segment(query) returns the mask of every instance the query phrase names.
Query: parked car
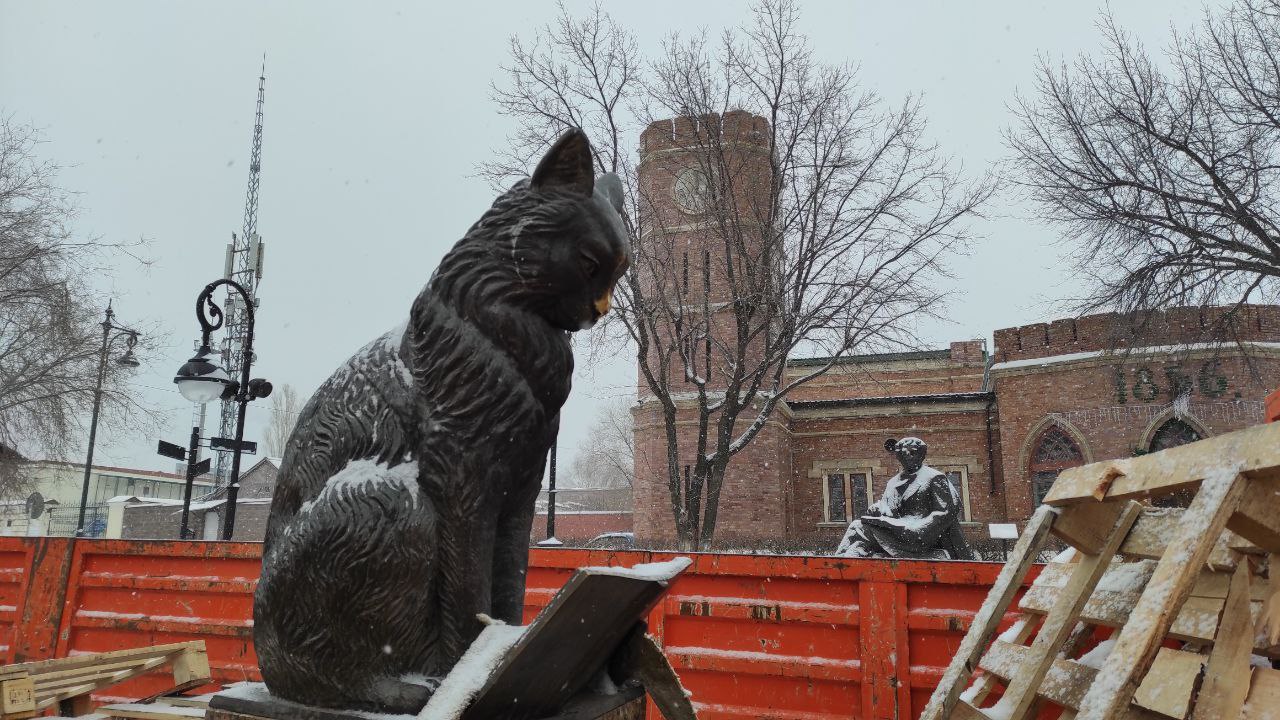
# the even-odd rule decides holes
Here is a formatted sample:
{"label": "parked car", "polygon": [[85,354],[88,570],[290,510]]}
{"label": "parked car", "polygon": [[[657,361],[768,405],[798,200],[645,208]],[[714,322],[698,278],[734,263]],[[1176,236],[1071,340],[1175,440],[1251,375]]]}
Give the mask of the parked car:
{"label": "parked car", "polygon": [[607,532],[599,535],[584,544],[583,547],[589,549],[598,549],[627,550],[634,549],[636,545],[634,533],[628,532]]}

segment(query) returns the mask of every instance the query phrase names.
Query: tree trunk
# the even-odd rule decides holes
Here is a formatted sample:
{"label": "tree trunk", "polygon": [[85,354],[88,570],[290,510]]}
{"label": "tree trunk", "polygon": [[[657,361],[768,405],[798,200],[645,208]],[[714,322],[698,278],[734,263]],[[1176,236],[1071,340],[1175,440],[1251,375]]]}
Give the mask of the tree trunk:
{"label": "tree trunk", "polygon": [[706,486],[707,497],[699,535],[699,549],[710,552],[716,530],[721,487],[725,475],[727,462],[717,462],[710,464]]}

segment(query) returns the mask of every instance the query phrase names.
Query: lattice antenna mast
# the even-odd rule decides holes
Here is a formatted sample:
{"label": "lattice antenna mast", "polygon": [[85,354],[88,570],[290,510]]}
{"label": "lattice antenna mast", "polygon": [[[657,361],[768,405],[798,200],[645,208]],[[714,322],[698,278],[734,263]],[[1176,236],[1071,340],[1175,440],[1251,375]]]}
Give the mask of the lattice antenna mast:
{"label": "lattice antenna mast", "polygon": [[[260,305],[256,289],[262,276],[264,245],[257,231],[257,219],[263,133],[263,114],[265,91],[265,59],[259,79],[254,129],[252,139],[246,200],[242,231],[238,236],[234,234],[227,248],[224,276],[237,282],[247,290],[255,308]],[[225,304],[227,321],[222,350],[224,365],[234,377],[244,361],[244,343],[248,328],[247,315],[237,294],[229,291]],[[221,409],[220,438],[235,438],[238,405],[232,401],[224,401]],[[216,475],[220,485],[226,480],[230,470],[230,459],[227,452],[219,452],[216,465]]]}

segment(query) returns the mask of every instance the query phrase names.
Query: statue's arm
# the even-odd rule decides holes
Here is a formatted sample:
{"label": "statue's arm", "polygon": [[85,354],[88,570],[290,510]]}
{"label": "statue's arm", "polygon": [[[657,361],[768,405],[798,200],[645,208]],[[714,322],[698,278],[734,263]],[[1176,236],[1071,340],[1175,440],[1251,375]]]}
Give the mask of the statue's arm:
{"label": "statue's arm", "polygon": [[945,475],[939,475],[931,481],[929,488],[930,505],[933,509],[924,519],[917,529],[919,541],[926,546],[933,546],[952,523],[958,515],[959,509],[950,482]]}

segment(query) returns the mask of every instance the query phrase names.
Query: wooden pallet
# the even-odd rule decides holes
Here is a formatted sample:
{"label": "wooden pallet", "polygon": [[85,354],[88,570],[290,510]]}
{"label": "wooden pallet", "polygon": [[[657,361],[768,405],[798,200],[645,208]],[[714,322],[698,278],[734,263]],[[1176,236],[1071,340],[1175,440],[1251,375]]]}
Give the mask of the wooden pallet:
{"label": "wooden pallet", "polygon": [[204,641],[171,644],[99,653],[88,653],[66,658],[9,665],[0,668],[0,720],[14,720],[33,716],[56,706],[61,714],[74,716],[88,713],[91,708],[90,694],[167,665],[172,665],[173,687],[166,692],[173,692],[205,684],[210,681],[210,673]]}
{"label": "wooden pallet", "polygon": [[[1189,718],[1193,720],[1280,719],[1280,671],[1251,666],[1251,655],[1280,659],[1280,424],[1258,426],[1145,456],[1095,463],[1063,471],[1040,508],[1035,512],[922,715],[923,720],[1020,720],[1034,717],[1044,703],[1063,707],[1062,718],[1081,720]],[[1075,548],[1046,566],[1019,602],[1015,624],[996,639],[996,631],[1051,533]],[[1195,490],[1195,498],[1186,510],[1153,508],[1140,501],[1186,489]],[[1098,627],[1113,629],[1111,639],[1087,653]]]}

